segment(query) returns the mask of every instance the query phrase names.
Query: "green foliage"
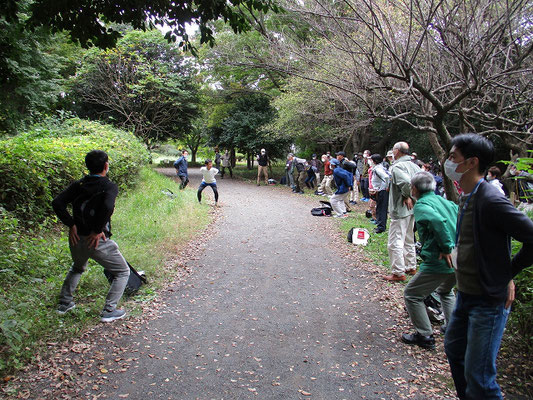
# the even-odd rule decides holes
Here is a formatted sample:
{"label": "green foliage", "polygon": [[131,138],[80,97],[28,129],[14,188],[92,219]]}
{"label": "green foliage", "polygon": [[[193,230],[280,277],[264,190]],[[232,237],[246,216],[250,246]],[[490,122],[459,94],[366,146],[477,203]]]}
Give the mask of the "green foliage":
{"label": "green foliage", "polygon": [[[84,46],[92,44],[103,48],[112,47],[120,36],[120,32],[113,28],[112,23],[130,25],[137,29],[155,28],[157,26],[167,26],[172,29],[166,34],[168,39],[174,41],[181,37],[180,46],[191,48],[185,28],[185,23],[194,23],[199,25],[201,43],[214,44],[214,35],[209,25],[220,18],[230,25],[235,33],[240,33],[250,28],[248,21],[239,11],[241,6],[257,11],[264,12],[271,10],[278,12],[279,8],[272,0],[239,0],[221,1],[203,0],[174,2],[162,0],[149,2],[127,1],[113,1],[97,2],[86,0],[71,0],[67,2],[60,2],[52,0],[35,0],[31,8],[32,16],[29,22],[29,26],[43,26],[50,27],[55,31],[68,31],[73,40],[78,41]],[[0,11],[0,15],[15,16],[14,9],[21,1],[9,0],[10,7]]]}
{"label": "green foliage", "polygon": [[0,183],[0,206],[13,213],[20,221],[30,224],[41,222],[51,215],[51,200],[71,183],[82,177],[85,170],[84,159],[87,152],[94,149],[101,149],[109,153],[110,161],[110,177],[122,190],[133,185],[139,168],[148,161],[146,150],[132,134],[103,124],[81,120],[74,118],[61,123],[50,123],[36,126],[24,134],[0,142],[0,173],[3,177]]}
{"label": "green foliage", "polygon": [[[72,73],[74,46],[67,41],[63,35],[59,34],[51,36],[45,28],[39,28],[32,32],[25,30],[23,20],[28,17],[21,13],[19,22],[9,22],[0,17],[0,133],[6,133],[13,134],[25,126],[39,119],[41,115],[49,113],[55,106],[60,99],[61,92],[65,90],[65,77]],[[25,0],[23,8],[28,4]]]}
{"label": "green foliage", "polygon": [[[83,275],[75,296],[77,307],[65,316],[58,316],[55,311],[58,293],[71,262],[68,247],[67,231],[60,232],[56,229],[39,228],[26,232],[12,214],[0,209],[0,320],[0,377],[22,367],[32,358],[46,350],[45,343],[59,341],[76,335],[99,320],[99,314],[103,306],[109,285],[105,278],[99,265],[91,262]],[[175,265],[165,267],[166,259],[175,254],[177,248],[206,227],[208,220],[208,206],[197,204],[195,189],[180,191],[177,197],[171,198],[161,192],[167,188],[177,193],[177,183],[146,168],[140,170],[140,184],[134,190],[118,197],[113,218],[113,238],[119,245],[122,253],[138,270],[144,270],[149,278],[149,284],[124,306],[130,312],[135,312],[134,300],[140,302],[152,297],[155,289],[172,279],[178,270]]]}
{"label": "green foliage", "polygon": [[93,119],[103,119],[109,123],[120,127],[125,126],[134,131],[135,135],[142,139],[150,150],[158,142],[182,136],[190,131],[192,119],[198,114],[198,99],[197,88],[192,76],[194,72],[188,61],[177,47],[166,42],[159,30],[145,32],[130,31],[118,42],[116,48],[105,51],[97,49],[88,52],[74,83],[72,96],[75,111],[81,116]]}

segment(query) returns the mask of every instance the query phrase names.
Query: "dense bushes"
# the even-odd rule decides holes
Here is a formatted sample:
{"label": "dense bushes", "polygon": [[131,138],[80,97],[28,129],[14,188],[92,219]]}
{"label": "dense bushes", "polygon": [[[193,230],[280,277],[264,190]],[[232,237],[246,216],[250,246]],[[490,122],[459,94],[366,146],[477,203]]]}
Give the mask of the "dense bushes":
{"label": "dense bushes", "polygon": [[103,124],[73,118],[59,123],[50,122],[35,127],[28,132],[0,142],[0,205],[26,223],[35,223],[44,220],[51,212],[51,199],[74,180],[81,178],[86,171],[84,163],[85,154],[90,150],[99,149],[108,152],[110,159],[110,177],[122,190],[133,183],[140,167],[148,161],[148,154],[143,145],[130,133]]}

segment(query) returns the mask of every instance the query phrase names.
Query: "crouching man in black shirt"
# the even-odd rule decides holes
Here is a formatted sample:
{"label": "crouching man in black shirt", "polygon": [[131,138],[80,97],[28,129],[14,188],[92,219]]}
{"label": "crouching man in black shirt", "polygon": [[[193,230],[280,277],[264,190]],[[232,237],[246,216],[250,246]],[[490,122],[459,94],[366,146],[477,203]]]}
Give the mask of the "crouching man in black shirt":
{"label": "crouching man in black shirt", "polygon": [[[53,200],[52,205],[55,212],[61,221],[69,227],[69,245],[73,262],[61,289],[59,305],[56,311],[60,314],[64,314],[75,307],[73,299],[73,294],[87,265],[89,257],[104,267],[113,277],[101,316],[101,322],[109,322],[122,318],[126,315],[125,311],[116,308],[128,281],[130,271],[126,261],[120,252],[116,243],[111,239],[110,218],[114,210],[115,202],[118,192],[118,187],[106,176],[109,170],[108,156],[103,150],[93,150],[86,155],[85,162],[90,174],[73,183]],[[67,204],[72,204],[73,212],[72,217],[67,210]]]}

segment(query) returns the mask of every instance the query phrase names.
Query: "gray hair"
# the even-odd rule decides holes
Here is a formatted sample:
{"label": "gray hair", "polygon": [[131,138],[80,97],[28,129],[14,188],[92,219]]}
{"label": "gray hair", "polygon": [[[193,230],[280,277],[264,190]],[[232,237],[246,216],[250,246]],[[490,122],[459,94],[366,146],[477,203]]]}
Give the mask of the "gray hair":
{"label": "gray hair", "polygon": [[415,174],[411,179],[411,185],[417,189],[420,194],[426,193],[427,192],[434,191],[436,187],[436,183],[434,177],[430,172],[422,171]]}
{"label": "gray hair", "polygon": [[405,142],[398,142],[393,146],[393,150],[395,149],[399,150],[402,154],[409,154],[409,145]]}

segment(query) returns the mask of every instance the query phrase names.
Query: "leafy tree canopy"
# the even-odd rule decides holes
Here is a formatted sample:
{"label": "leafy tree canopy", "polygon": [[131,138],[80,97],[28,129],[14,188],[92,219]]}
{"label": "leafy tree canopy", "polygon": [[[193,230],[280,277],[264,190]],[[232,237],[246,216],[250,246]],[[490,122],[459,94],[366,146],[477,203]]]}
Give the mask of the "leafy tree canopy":
{"label": "leafy tree canopy", "polygon": [[[31,6],[31,17],[28,22],[30,27],[46,26],[55,31],[68,30],[72,39],[85,47],[92,44],[102,48],[113,47],[120,36],[120,32],[109,25],[114,23],[131,25],[135,29],[151,29],[157,26],[167,26],[171,28],[166,38],[175,41],[178,36],[183,38],[181,45],[191,47],[184,27],[188,23],[196,23],[199,27],[202,43],[214,43],[213,32],[208,24],[220,18],[230,25],[236,34],[249,29],[250,25],[238,10],[240,8],[265,11],[271,10],[279,11],[278,7],[270,0],[156,0],[147,2],[139,0],[71,0],[67,1],[47,0],[35,0]],[[0,14],[10,21],[17,21],[20,3],[24,0],[7,0]]]}

